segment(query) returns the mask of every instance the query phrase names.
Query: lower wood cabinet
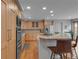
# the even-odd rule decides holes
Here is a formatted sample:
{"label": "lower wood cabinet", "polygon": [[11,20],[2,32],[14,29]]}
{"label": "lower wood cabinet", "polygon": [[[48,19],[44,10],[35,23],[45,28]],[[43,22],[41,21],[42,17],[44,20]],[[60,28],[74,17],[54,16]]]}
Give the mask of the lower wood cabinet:
{"label": "lower wood cabinet", "polygon": [[7,59],[7,52],[6,54],[7,50],[6,48],[8,48],[6,47],[4,48],[2,48],[1,51],[1,59]]}
{"label": "lower wood cabinet", "polygon": [[16,59],[16,52],[15,45],[15,43],[16,45],[15,40],[10,40],[8,44],[8,59]]}

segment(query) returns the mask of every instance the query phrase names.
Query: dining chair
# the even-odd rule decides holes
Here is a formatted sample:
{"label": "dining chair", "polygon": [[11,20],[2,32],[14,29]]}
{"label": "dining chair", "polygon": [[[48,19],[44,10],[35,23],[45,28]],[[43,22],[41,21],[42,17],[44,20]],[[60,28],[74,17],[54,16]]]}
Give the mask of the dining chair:
{"label": "dining chair", "polygon": [[76,56],[77,59],[78,59],[78,56],[76,50],[77,45],[78,41],[78,37],[77,35],[76,40],[74,38],[71,43],[72,47],[72,52],[74,49]]}
{"label": "dining chair", "polygon": [[68,52],[70,54],[69,59],[72,59],[72,53],[71,44],[71,40],[67,39],[68,40],[59,40],[57,41],[57,45],[58,51],[57,49],[58,53],[61,53],[63,57],[62,59],[68,59]]}

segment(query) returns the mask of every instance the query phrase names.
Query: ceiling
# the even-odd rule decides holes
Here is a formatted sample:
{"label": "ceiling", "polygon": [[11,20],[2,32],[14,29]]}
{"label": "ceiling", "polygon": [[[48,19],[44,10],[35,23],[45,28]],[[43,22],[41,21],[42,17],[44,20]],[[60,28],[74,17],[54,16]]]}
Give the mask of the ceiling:
{"label": "ceiling", "polygon": [[[20,4],[22,9],[23,9],[22,14],[23,14],[23,18],[34,19],[38,20],[39,19],[53,19],[51,20],[56,19],[69,19],[78,18],[78,0],[18,0]],[[25,9],[28,7],[26,6],[30,6],[32,8],[29,10]],[[54,17],[53,15],[52,17],[50,11],[53,10]],[[46,7],[48,8],[45,10],[44,10],[41,8],[45,6]]]}

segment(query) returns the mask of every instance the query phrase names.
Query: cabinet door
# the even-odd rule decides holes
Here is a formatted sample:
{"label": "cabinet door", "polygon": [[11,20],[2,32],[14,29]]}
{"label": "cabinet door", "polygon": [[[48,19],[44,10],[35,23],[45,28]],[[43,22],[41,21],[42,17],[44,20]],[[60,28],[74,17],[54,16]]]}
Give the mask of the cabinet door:
{"label": "cabinet door", "polygon": [[9,10],[8,13],[8,59],[16,59],[16,17],[15,13],[11,10]]}
{"label": "cabinet door", "polygon": [[2,49],[1,50],[1,59],[7,59],[7,55],[6,51],[7,53],[6,47]]}
{"label": "cabinet door", "polygon": [[1,59],[7,59],[7,8],[5,7],[7,7],[5,3],[1,1]]}

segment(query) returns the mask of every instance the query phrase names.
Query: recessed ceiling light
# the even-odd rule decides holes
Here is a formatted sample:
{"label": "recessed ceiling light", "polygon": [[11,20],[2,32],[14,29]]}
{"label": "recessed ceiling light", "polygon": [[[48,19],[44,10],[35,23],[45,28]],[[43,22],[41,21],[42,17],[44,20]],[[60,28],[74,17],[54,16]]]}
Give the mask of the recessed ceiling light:
{"label": "recessed ceiling light", "polygon": [[51,16],[54,16],[54,14],[51,14]]}
{"label": "recessed ceiling light", "polygon": [[41,8],[44,10],[45,10],[48,8],[46,7]]}
{"label": "recessed ceiling light", "polygon": [[29,10],[32,8],[29,6],[25,7]]}
{"label": "recessed ceiling light", "polygon": [[52,9],[50,12],[51,13],[53,13]]}

